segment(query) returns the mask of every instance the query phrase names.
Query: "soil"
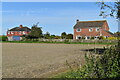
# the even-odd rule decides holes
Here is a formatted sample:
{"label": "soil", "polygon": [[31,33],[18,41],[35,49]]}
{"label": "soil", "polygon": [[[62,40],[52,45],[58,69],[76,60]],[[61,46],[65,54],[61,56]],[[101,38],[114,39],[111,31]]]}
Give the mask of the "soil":
{"label": "soil", "polygon": [[[2,72],[3,78],[48,78],[56,74],[67,71],[69,68],[69,66],[67,65],[76,65],[77,63],[81,65],[83,65],[85,62],[84,58],[84,54],[88,52],[83,50],[90,49],[94,49],[94,45],[94,44],[89,45],[85,44],[58,44],[40,43],[2,43]],[[106,45],[96,45],[95,47],[98,48],[104,48],[102,47]],[[68,62],[68,64],[67,63],[65,62]]]}

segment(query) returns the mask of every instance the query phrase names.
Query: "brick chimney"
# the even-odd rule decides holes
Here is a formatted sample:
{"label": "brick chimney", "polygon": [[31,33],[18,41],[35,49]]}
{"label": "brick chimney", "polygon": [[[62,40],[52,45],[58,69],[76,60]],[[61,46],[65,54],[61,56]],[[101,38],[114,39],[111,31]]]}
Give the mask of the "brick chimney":
{"label": "brick chimney", "polygon": [[79,22],[79,19],[77,19],[76,22]]}
{"label": "brick chimney", "polygon": [[21,28],[24,26],[22,25],[18,26]]}

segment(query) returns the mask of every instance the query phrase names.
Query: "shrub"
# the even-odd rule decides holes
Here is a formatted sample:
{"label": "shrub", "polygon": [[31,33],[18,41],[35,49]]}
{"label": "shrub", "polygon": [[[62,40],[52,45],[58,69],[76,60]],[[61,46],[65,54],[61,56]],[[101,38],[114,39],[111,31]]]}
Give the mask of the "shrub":
{"label": "shrub", "polygon": [[85,37],[82,37],[82,39],[85,39]]}
{"label": "shrub", "polygon": [[7,36],[4,36],[4,35],[0,37],[0,41],[7,41],[8,40]]}
{"label": "shrub", "polygon": [[102,40],[107,38],[103,37],[105,36],[100,36],[99,39],[103,39]]}
{"label": "shrub", "polygon": [[94,37],[91,37],[91,39],[94,39]]}
{"label": "shrub", "polygon": [[88,55],[89,54],[85,54],[86,64],[87,65],[85,65],[81,68],[79,68],[76,70],[71,69],[71,67],[70,67],[71,71],[64,75],[62,75],[62,78],[116,78],[120,77],[120,53],[118,47],[119,46],[112,46],[106,50],[102,55],[98,55],[92,54],[92,53]]}
{"label": "shrub", "polygon": [[109,37],[106,39],[111,40],[117,40],[117,37]]}
{"label": "shrub", "polygon": [[69,40],[67,39],[64,40],[65,43],[69,43]]}
{"label": "shrub", "polygon": [[58,36],[53,37],[56,39],[60,39],[62,37]]}

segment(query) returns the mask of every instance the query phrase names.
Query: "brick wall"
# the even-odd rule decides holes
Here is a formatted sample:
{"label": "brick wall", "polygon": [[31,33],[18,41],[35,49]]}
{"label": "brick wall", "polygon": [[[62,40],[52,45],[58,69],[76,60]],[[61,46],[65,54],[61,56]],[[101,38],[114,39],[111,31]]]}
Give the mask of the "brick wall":
{"label": "brick wall", "polygon": [[[98,30],[100,31],[96,31],[96,28],[93,28],[93,31],[89,32],[89,28],[83,28],[83,30],[82,28],[80,32],[77,32],[77,29],[74,29],[74,40],[77,38],[75,37],[80,35],[81,36],[94,36],[92,37],[99,36],[107,36],[111,37],[113,35],[111,35],[103,30],[103,29]],[[108,26],[107,28],[106,26],[106,30],[109,30]]]}
{"label": "brick wall", "polygon": [[25,34],[28,34],[30,32],[23,31],[25,32],[21,31],[22,32],[18,31],[9,31],[5,34],[7,34],[7,36],[21,36]]}

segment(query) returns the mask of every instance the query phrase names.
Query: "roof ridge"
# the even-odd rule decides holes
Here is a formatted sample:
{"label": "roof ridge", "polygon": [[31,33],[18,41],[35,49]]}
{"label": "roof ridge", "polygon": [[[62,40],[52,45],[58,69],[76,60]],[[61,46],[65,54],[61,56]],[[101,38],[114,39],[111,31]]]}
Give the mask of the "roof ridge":
{"label": "roof ridge", "polygon": [[80,22],[102,22],[107,20],[96,20],[94,21],[77,21]]}

